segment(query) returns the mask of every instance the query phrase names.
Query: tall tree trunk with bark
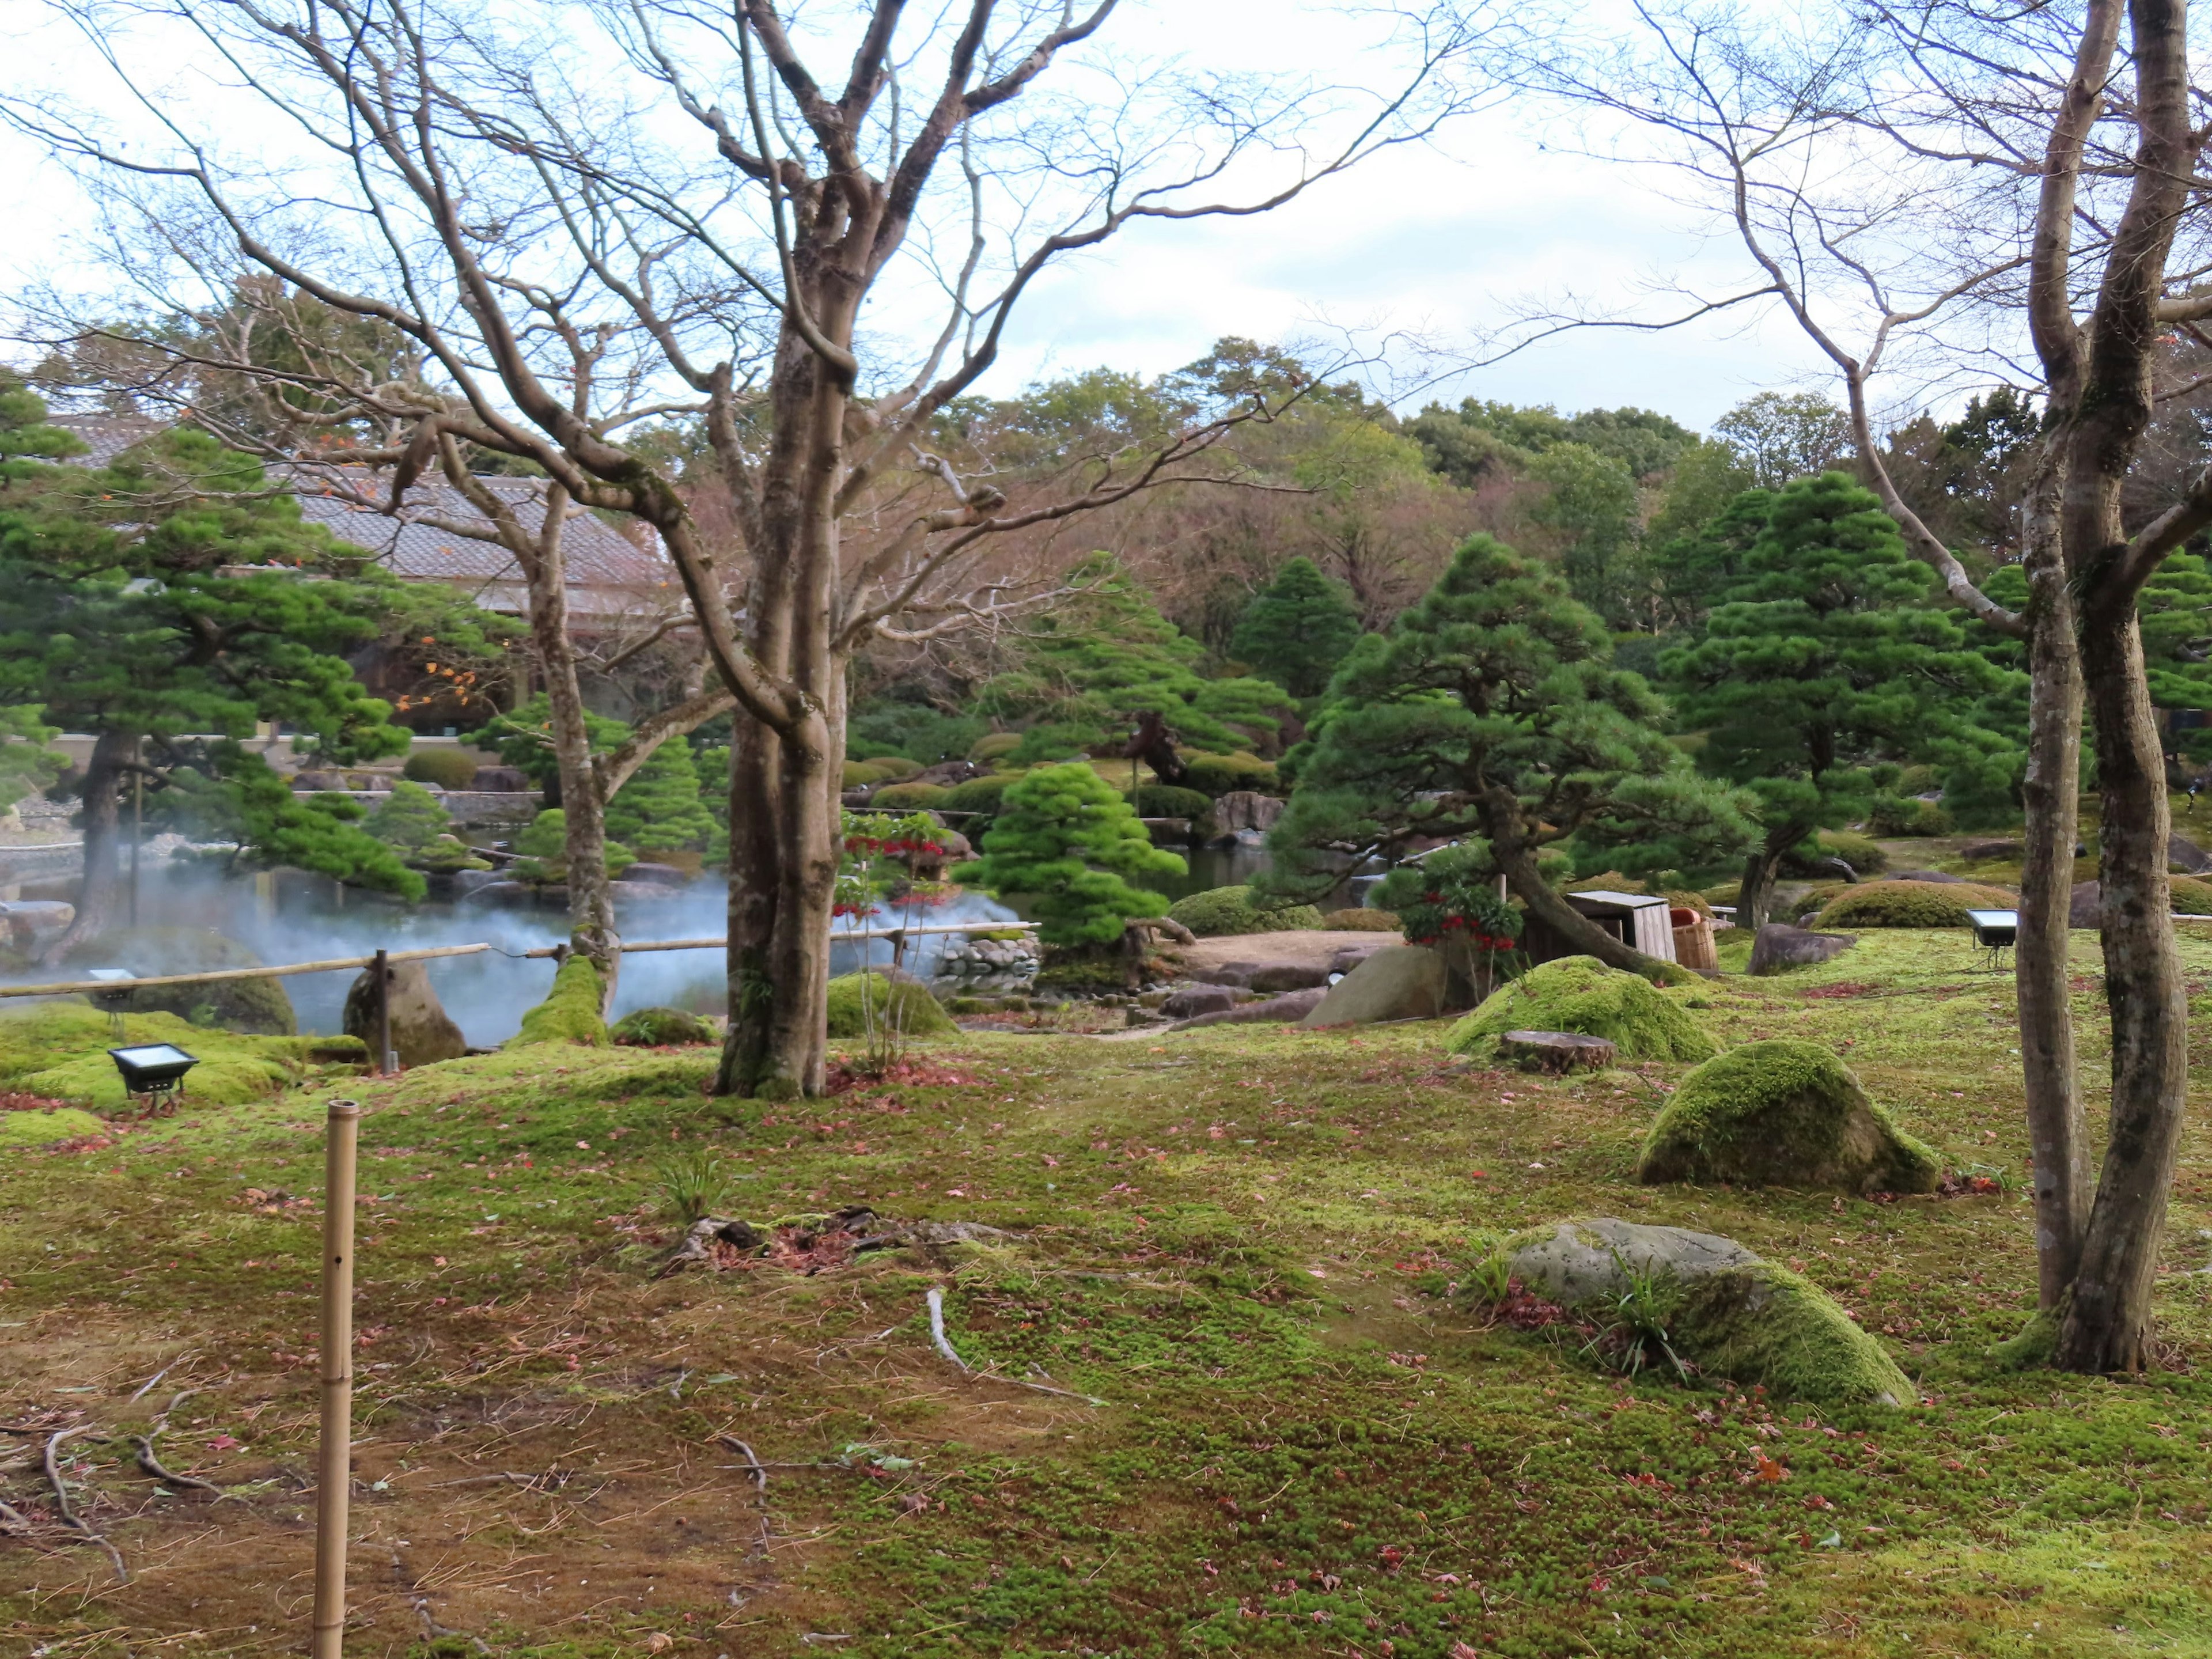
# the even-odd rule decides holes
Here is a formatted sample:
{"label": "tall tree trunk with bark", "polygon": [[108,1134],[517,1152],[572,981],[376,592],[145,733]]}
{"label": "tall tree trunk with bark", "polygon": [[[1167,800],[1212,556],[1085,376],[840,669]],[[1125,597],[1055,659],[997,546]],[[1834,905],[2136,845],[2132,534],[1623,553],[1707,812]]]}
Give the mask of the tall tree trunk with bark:
{"label": "tall tree trunk with bark", "polygon": [[1807,827],[1785,824],[1770,831],[1747,855],[1739,891],[1737,925],[1754,932],[1770,921],[1781,859],[1809,833]]}
{"label": "tall tree trunk with bark", "polygon": [[82,787],[82,869],[75,914],[68,928],[42,951],[40,960],[48,965],[62,961],[70,951],[103,934],[113,921],[119,883],[120,809],[123,784],[139,741],[136,733],[102,729],[88,760]]}

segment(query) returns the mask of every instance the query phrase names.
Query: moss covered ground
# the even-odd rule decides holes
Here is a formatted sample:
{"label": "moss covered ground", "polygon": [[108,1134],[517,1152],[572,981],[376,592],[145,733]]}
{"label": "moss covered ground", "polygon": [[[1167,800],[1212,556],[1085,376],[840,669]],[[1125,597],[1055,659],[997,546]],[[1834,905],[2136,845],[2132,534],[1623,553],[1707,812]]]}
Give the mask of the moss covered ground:
{"label": "moss covered ground", "polygon": [[[2008,981],[1976,972],[1961,936],[1893,930],[1816,969],[1715,986],[1700,1018],[1726,1043],[1784,1035],[1834,1047],[1897,1121],[1990,1191],[1875,1203],[1836,1194],[1635,1185],[1636,1152],[1681,1064],[1549,1080],[1446,1059],[1442,1020],[1352,1033],[1227,1027],[1124,1040],[972,1032],[917,1048],[899,1073],[821,1103],[718,1103],[703,1093],[713,1053],[542,1044],[346,1085],[363,1103],[352,1655],[703,1656],[1277,1653],[1467,1657],[2204,1654],[2212,1644],[2212,1138],[2198,1114],[2184,1151],[2158,1312],[2172,1369],[2136,1382],[2001,1372],[1984,1352],[2024,1322],[2034,1287]],[[0,1425],[88,1427],[62,1449],[80,1508],[121,1550],[133,1581],[52,1525],[29,1434],[0,1433],[0,1492],[37,1530],[0,1543],[0,1651],[76,1659],[296,1653],[305,1643],[311,1547],[321,1087],[0,1157]],[[1544,1220],[1598,1212],[1729,1234],[1832,1295],[1884,1343],[1925,1398],[1912,1409],[1835,1408],[1601,1370],[1572,1338],[1489,1320],[1455,1286],[1498,1237]],[[653,1276],[676,1229],[663,1188],[718,1158],[723,1212],[760,1221],[863,1202],[886,1216],[988,1223],[1012,1238],[854,1257],[805,1234],[719,1273]],[[169,1493],[132,1468],[129,1443],[179,1390],[161,1453],[231,1494]],[[2079,936],[2084,1073],[2106,1062],[2094,939]],[[982,1375],[960,1373],[932,1351],[924,1305],[942,1287],[949,1338]],[[2212,929],[2184,944],[2195,995],[2212,991]]]}

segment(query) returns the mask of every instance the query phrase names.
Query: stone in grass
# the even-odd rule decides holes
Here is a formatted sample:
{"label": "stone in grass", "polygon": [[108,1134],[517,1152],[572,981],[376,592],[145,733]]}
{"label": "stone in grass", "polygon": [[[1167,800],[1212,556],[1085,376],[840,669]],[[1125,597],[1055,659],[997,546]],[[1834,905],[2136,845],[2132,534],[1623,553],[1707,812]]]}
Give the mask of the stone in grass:
{"label": "stone in grass", "polygon": [[1652,1275],[1675,1302],[1668,1327],[1670,1344],[1707,1377],[1764,1386],[1772,1395],[1833,1405],[1899,1405],[1917,1401],[1918,1392],[1876,1340],[1855,1324],[1839,1305],[1802,1277],[1761,1259],[1735,1241],[1696,1231],[1599,1218],[1565,1221],[1516,1236],[1503,1247],[1516,1278],[1549,1297],[1601,1322],[1631,1287],[1631,1273]]}
{"label": "stone in grass", "polygon": [[1801,966],[1815,965],[1832,958],[1857,944],[1856,936],[1814,932],[1780,923],[1770,923],[1761,927],[1755,936],[1747,972],[1753,975],[1772,975]]}
{"label": "stone in grass", "polygon": [[1236,988],[1225,985],[1206,983],[1195,983],[1179,987],[1168,994],[1159,1005],[1159,1012],[1173,1020],[1204,1014],[1224,1012],[1237,1006]]}
{"label": "stone in grass", "polygon": [[573,954],[562,963],[548,998],[526,1012],[519,1033],[504,1046],[513,1048],[565,1042],[596,1047],[605,1046],[609,1035],[603,1014],[604,992],[594,964],[586,957]]}
{"label": "stone in grass", "polygon": [[1439,953],[1418,945],[1381,947],[1366,954],[1325,996],[1304,1023],[1315,1027],[1434,1017],[1444,1012],[1449,983],[1446,965]]}
{"label": "stone in grass", "polygon": [[1834,1189],[1858,1193],[1924,1193],[1935,1190],[1941,1174],[1938,1156],[1924,1144],[1899,1130],[1833,1053],[1816,1044],[1792,1039],[1771,1039],[1747,1043],[1701,1066],[1686,1076],[1654,1123],[1638,1160],[1638,1178],[1646,1184],[1690,1182]]}
{"label": "stone in grass", "polygon": [[871,1030],[896,1030],[908,1038],[956,1035],[957,1029],[940,1003],[925,987],[907,978],[891,979],[880,970],[842,975],[829,981],[827,1036],[835,1040],[864,1039]]}
{"label": "stone in grass", "polygon": [[663,1006],[636,1009],[612,1026],[610,1036],[617,1045],[644,1047],[685,1046],[716,1043],[720,1036],[708,1022],[686,1011]]}
{"label": "stone in grass", "polygon": [[[463,1057],[469,1048],[465,1035],[447,1013],[429,980],[426,964],[419,960],[388,964],[386,970],[390,1006],[389,1028],[392,1048],[399,1064],[406,1069]],[[369,1045],[373,1055],[377,1036],[377,1014],[374,966],[359,974],[348,992],[342,1016],[342,1030]]]}
{"label": "stone in grass", "polygon": [[1607,1039],[1572,1033],[1515,1030],[1503,1034],[1498,1042],[1499,1057],[1517,1063],[1522,1070],[1560,1075],[1577,1070],[1601,1071],[1615,1063],[1617,1046]]}
{"label": "stone in grass", "polygon": [[1576,1032],[1605,1038],[1615,1043],[1620,1060],[1705,1061],[1717,1053],[1718,1045],[1686,1008],[1638,975],[1611,969],[1592,957],[1570,957],[1540,964],[1494,993],[1447,1034],[1444,1046],[1453,1054],[1494,1054],[1498,1042],[1508,1030],[1536,1030]]}
{"label": "stone in grass", "polygon": [[1291,1024],[1303,1021],[1322,1000],[1326,993],[1318,988],[1310,988],[1241,1005],[1228,1010],[1204,1014],[1183,1020],[1167,1030],[1179,1030],[1221,1024]]}

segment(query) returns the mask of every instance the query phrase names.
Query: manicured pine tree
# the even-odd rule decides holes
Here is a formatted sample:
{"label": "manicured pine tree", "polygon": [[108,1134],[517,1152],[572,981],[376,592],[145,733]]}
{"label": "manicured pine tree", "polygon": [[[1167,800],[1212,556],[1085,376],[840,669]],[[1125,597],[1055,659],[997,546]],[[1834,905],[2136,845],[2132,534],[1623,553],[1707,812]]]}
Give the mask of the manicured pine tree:
{"label": "manicured pine tree", "polygon": [[1124,799],[1087,764],[1073,763],[1035,769],[1007,788],[992,828],[981,839],[981,858],[953,871],[954,879],[1025,897],[1041,923],[1041,942],[1057,946],[1108,945],[1121,938],[1130,920],[1163,915],[1169,906],[1165,896],[1132,884],[1147,877],[1170,878],[1186,873],[1182,857],[1152,847],[1148,833]]}
{"label": "manicured pine tree", "polygon": [[450,817],[437,799],[419,783],[403,779],[396,781],[386,796],[368,816],[366,827],[369,834],[388,845],[410,852],[419,851],[450,829]]}
{"label": "manicured pine tree", "polygon": [[1288,807],[1268,839],[1277,866],[1260,884],[1286,896],[1308,897],[1339,880],[1347,854],[1395,860],[1417,841],[1455,841],[1505,879],[1532,915],[1609,964],[1653,974],[1662,967],[1595,927],[1553,891],[1538,863],[1547,852],[1567,852],[1586,868],[1609,865],[1628,872],[1696,867],[1738,852],[1751,836],[1734,791],[1699,775],[1665,732],[1667,709],[1640,676],[1610,666],[1613,642],[1598,616],[1571,597],[1558,573],[1481,534],[1463,544],[1430,593],[1399,617],[1386,635],[1363,637],[1337,672],[1311,737],[1287,758],[1297,781]]}
{"label": "manicured pine tree", "polygon": [[1346,589],[1324,574],[1310,559],[1299,556],[1285,564],[1270,586],[1255,594],[1241,616],[1231,642],[1232,654],[1301,700],[1318,696],[1360,634],[1359,620]]}
{"label": "manicured pine tree", "polygon": [[705,846],[718,827],[702,801],[700,778],[690,745],[680,738],[659,744],[606,805],[605,834],[641,851],[698,850]]}
{"label": "manicured pine tree", "polygon": [[1929,763],[1977,773],[2006,763],[2013,740],[1978,722],[1979,708],[2003,690],[2007,675],[1972,647],[1956,615],[1930,605],[1936,578],[1911,554],[1875,495],[1844,474],[1832,472],[1790,483],[1771,497],[1765,526],[1744,556],[1741,573],[1720,588],[1701,643],[1665,653],[1662,667],[1685,726],[1705,733],[1698,763],[1711,775],[1747,789],[1761,834],[1747,857],[1739,901],[1739,925],[1764,925],[1779,862],[1820,829],[1845,823],[1867,810],[1879,763]]}

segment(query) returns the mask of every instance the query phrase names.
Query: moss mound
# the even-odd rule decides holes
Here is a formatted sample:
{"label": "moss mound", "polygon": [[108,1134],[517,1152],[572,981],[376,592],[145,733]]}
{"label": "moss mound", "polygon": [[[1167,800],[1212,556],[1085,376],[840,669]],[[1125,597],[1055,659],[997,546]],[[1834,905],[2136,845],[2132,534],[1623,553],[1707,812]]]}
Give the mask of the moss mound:
{"label": "moss mound", "polygon": [[2212,882],[2185,877],[2172,877],[2171,880],[2171,912],[2175,915],[2212,915]]}
{"label": "moss mound", "polygon": [[833,1039],[857,1039],[866,1036],[872,1019],[878,1030],[887,1025],[913,1037],[956,1035],[957,1029],[948,1014],[925,987],[906,980],[894,981],[878,972],[848,974],[831,980],[828,987],[828,1036]]}
{"label": "moss mound", "polygon": [[1326,913],[1322,919],[1322,926],[1328,930],[1398,933],[1402,931],[1402,921],[1396,913],[1385,910],[1365,908],[1350,908]]}
{"label": "moss mound", "polygon": [[60,1109],[51,1110],[27,1110],[0,1113],[0,1147],[43,1145],[100,1133],[106,1127],[104,1121],[89,1112],[75,1109]]}
{"label": "moss mound", "polygon": [[[0,1015],[0,1090],[27,1092],[115,1113],[125,1109],[129,1101],[107,1049],[118,1045],[109,1014],[72,998]],[[305,1079],[321,1063],[367,1063],[367,1048],[354,1038],[255,1036],[196,1027],[172,1013],[125,1015],[124,1043],[170,1042],[184,1048],[200,1060],[185,1079],[187,1102],[209,1105],[235,1104],[267,1097]]]}
{"label": "moss mound", "polygon": [[867,787],[888,781],[890,775],[872,764],[848,759],[842,766],[841,787],[844,789]]}
{"label": "moss mound", "polygon": [[1497,1039],[1510,1030],[1544,1030],[1584,1034],[1613,1041],[1621,1060],[1707,1060],[1717,1052],[1717,1043],[1688,1010],[1638,975],[1610,969],[1592,957],[1572,957],[1540,964],[1496,992],[1451,1029],[1444,1042],[1449,1051],[1463,1054],[1494,1052]]}
{"label": "moss mound", "polygon": [[1638,1164],[1638,1178],[1647,1184],[1691,1182],[1908,1193],[1932,1192],[1940,1180],[1940,1162],[1933,1150],[1898,1128],[1887,1113],[1870,1101],[1849,1069],[1826,1048],[1793,1039],[1771,1039],[1746,1044],[1699,1066],[1685,1079],[1650,1130]]}
{"label": "moss mound", "polygon": [[1018,773],[1004,773],[975,779],[952,787],[933,805],[949,812],[963,812],[994,815],[999,811],[1006,789],[1024,775]]}
{"label": "moss mound", "polygon": [[1703,1372],[1711,1376],[1758,1382],[1775,1394],[1830,1404],[1913,1404],[1919,1392],[1875,1338],[1852,1321],[1844,1309],[1810,1282],[1784,1267],[1765,1262],[1692,1281],[1684,1288],[1680,1322]]}
{"label": "moss mound", "polygon": [[863,757],[861,763],[876,770],[884,777],[894,781],[906,779],[923,769],[920,763],[902,756]]}
{"label": "moss mound", "polygon": [[1879,881],[1847,888],[1824,906],[1814,926],[1822,930],[1883,927],[1964,927],[1966,924],[1970,909],[2013,908],[2018,896],[2008,889],[1967,883],[1899,881]]}
{"label": "moss mound", "polygon": [[464,791],[471,788],[478,764],[472,754],[457,748],[428,748],[410,755],[402,769],[404,779],[419,783],[433,783],[446,790]]}
{"label": "moss mound", "polygon": [[608,1029],[602,1015],[603,989],[596,968],[587,957],[574,954],[562,963],[548,998],[525,1013],[519,1033],[504,1046],[511,1048],[562,1041],[597,1047],[608,1043]]}
{"label": "moss mound", "polygon": [[612,1026],[610,1035],[614,1043],[623,1046],[659,1047],[716,1043],[720,1035],[708,1022],[686,1011],[665,1006],[653,1006],[634,1011]]}
{"label": "moss mound", "polygon": [[871,796],[870,805],[902,812],[925,811],[945,805],[952,790],[944,786],[918,782],[896,782],[879,787]]}
{"label": "moss mound", "polygon": [[[125,1013],[171,1013],[197,1026],[259,1035],[290,1036],[298,1031],[294,1007],[280,979],[267,978],[155,987],[131,992],[119,1000]],[[175,927],[115,928],[70,952],[71,968],[125,967],[142,977],[263,965],[261,957],[241,943],[210,930]]]}
{"label": "moss mound", "polygon": [[1252,889],[1245,884],[1207,890],[1177,901],[1167,912],[1170,918],[1204,938],[1292,930],[1318,929],[1323,925],[1321,913],[1312,905],[1291,905],[1260,909]]}

